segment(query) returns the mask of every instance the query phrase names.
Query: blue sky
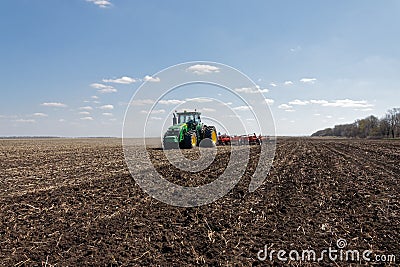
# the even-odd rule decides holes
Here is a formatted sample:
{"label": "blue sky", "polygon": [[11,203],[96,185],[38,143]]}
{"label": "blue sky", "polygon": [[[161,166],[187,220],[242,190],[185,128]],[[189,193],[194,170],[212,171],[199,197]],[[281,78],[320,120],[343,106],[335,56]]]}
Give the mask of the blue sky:
{"label": "blue sky", "polygon": [[264,96],[270,100],[278,135],[307,135],[319,129],[341,123],[348,123],[372,114],[381,117],[388,108],[399,107],[400,33],[400,1],[394,1],[154,1],[124,1],[118,0],[102,1],[70,0],[59,1],[49,0],[4,0],[0,12],[0,75],[1,79],[0,118],[0,135],[120,136],[126,104],[145,79],[165,68],[183,62],[200,60],[218,62],[229,65],[245,73],[262,88],[269,88]]}

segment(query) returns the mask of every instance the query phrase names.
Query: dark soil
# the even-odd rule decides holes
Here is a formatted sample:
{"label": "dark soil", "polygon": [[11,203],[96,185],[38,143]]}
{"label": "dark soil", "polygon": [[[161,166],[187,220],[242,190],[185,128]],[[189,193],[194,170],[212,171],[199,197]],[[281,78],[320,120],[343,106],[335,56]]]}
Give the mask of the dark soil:
{"label": "dark soil", "polygon": [[[332,262],[326,259],[320,264],[307,261],[282,262],[277,259],[263,261],[257,260],[257,252],[267,244],[269,250],[300,250],[313,249],[319,252],[329,247],[336,248],[336,242],[340,237],[347,241],[347,249],[363,251],[369,249],[378,254],[394,254],[400,262],[400,143],[396,141],[303,139],[279,139],[274,165],[262,186],[253,193],[248,192],[250,177],[256,166],[259,152],[256,147],[251,150],[251,161],[242,180],[228,195],[209,205],[193,208],[182,208],[166,205],[145,194],[133,181],[125,163],[119,139],[85,140],[0,140],[0,266],[222,266],[315,265],[348,266],[349,262]],[[149,148],[157,169],[171,181],[192,186],[210,182],[223,172],[230,154],[230,147],[218,147],[218,154],[212,166],[200,173],[181,172],[171,166],[159,149]],[[197,157],[197,150],[185,151],[187,157]]]}

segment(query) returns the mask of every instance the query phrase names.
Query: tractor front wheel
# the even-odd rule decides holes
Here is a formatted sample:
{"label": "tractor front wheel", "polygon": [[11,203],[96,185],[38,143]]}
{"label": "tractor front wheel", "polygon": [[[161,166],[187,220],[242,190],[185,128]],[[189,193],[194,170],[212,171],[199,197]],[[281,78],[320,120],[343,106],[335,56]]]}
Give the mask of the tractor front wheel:
{"label": "tractor front wheel", "polygon": [[185,149],[191,149],[196,146],[197,142],[197,137],[195,131],[189,131],[185,133],[184,138],[180,145],[180,148]]}

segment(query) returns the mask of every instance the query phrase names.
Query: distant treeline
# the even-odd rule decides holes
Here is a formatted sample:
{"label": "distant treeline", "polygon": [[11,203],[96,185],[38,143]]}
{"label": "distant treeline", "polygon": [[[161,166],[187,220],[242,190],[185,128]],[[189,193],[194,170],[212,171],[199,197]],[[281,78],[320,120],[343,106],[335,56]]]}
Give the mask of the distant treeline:
{"label": "distant treeline", "polygon": [[315,132],[312,136],[333,136],[337,137],[360,138],[396,138],[400,137],[400,108],[395,108],[388,111],[387,112],[384,117],[380,119],[374,116],[370,116],[366,118],[358,120],[351,124],[337,125],[333,128],[329,128]]}
{"label": "distant treeline", "polygon": [[62,137],[54,136],[0,136],[0,139],[46,139],[53,138],[53,139],[57,138],[61,138]]}

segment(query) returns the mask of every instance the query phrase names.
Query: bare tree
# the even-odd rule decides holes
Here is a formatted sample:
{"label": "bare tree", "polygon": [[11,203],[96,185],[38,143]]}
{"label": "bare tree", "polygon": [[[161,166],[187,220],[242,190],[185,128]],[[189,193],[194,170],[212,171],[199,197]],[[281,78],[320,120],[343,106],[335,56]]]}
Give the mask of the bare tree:
{"label": "bare tree", "polygon": [[395,119],[395,131],[398,137],[400,137],[400,108],[395,109],[397,110],[397,113]]}
{"label": "bare tree", "polygon": [[390,110],[386,113],[385,119],[388,123],[390,128],[390,133],[393,139],[394,138],[395,138],[400,126],[400,108],[394,108]]}
{"label": "bare tree", "polygon": [[387,118],[385,117],[381,119],[379,125],[380,135],[385,138],[389,138],[390,136],[390,124]]}

